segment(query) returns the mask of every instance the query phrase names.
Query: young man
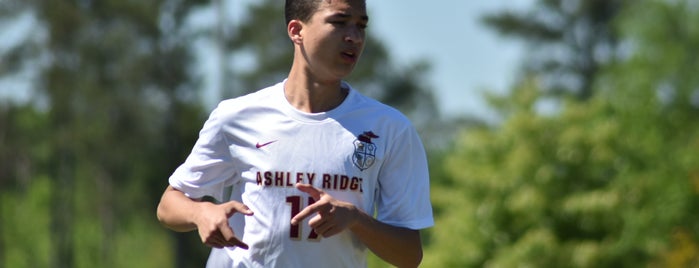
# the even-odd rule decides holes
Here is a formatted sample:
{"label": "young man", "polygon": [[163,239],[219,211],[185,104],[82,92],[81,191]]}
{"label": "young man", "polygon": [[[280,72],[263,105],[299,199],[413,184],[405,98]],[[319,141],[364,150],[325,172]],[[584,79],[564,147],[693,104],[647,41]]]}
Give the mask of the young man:
{"label": "young man", "polygon": [[[221,102],[207,120],[189,157],[171,176],[158,208],[157,217],[166,226],[176,231],[198,230],[203,243],[214,248],[209,259],[208,267],[366,267],[366,247],[390,264],[402,267],[416,267],[421,262],[422,252],[419,230],[433,225],[425,152],[417,133],[408,120],[396,110],[362,95],[341,80],[352,71],[363,49],[368,18],[364,0],[286,0],[287,31],[294,47],[294,59],[288,78],[280,83],[245,96]],[[202,201],[206,195],[225,202],[218,204]],[[230,196],[224,196],[225,187],[233,187]]]}

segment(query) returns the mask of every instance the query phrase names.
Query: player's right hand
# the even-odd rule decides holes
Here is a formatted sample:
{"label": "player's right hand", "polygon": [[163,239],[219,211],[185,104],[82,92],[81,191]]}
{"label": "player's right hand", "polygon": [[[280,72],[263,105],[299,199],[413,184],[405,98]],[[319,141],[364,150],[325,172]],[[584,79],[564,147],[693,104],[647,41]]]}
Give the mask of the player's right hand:
{"label": "player's right hand", "polygon": [[217,248],[230,247],[236,247],[248,249],[248,245],[237,238],[227,220],[236,213],[241,213],[250,217],[254,213],[245,205],[236,201],[231,201],[223,204],[215,204],[207,202],[201,202],[199,211],[196,215],[195,222],[202,242],[208,246]]}

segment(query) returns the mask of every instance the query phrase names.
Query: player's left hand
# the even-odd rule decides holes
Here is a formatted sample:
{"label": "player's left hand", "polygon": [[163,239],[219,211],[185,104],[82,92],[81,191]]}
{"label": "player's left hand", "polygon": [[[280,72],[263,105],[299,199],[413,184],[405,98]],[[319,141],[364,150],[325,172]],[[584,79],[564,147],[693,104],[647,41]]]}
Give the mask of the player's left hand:
{"label": "player's left hand", "polygon": [[335,199],[330,195],[321,190],[316,188],[309,184],[296,183],[296,188],[310,195],[316,202],[308,206],[290,220],[292,225],[297,225],[306,218],[316,213],[318,214],[311,218],[309,222],[310,227],[314,229],[316,233],[325,237],[329,237],[337,234],[355,224],[358,217],[359,210],[353,204]]}

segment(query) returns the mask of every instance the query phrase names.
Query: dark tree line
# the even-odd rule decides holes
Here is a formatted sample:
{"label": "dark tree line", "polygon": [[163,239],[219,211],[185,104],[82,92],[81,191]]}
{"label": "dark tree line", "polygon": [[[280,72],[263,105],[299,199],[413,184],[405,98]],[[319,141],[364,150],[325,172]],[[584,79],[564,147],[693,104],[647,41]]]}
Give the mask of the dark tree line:
{"label": "dark tree line", "polygon": [[[159,226],[155,217],[155,207],[171,173],[186,157],[210,108],[202,106],[203,77],[196,77],[194,41],[204,39],[225,44],[223,54],[230,64],[240,53],[248,53],[255,59],[257,68],[248,72],[232,69],[229,64],[222,65],[226,80],[225,97],[233,97],[279,81],[286,74],[291,63],[291,45],[284,31],[282,7],[277,1],[266,1],[249,7],[249,19],[233,29],[228,37],[214,28],[230,22],[222,19],[213,29],[196,29],[187,23],[194,11],[217,8],[217,4],[202,0],[164,0],[144,2],[115,0],[95,1],[4,1],[0,6],[0,23],[28,15],[33,21],[18,44],[0,52],[0,78],[15,78],[29,84],[30,96],[26,101],[0,100],[0,266],[18,267],[160,267],[164,266],[199,267],[205,260],[209,250],[201,244],[196,233],[176,234]],[[368,92],[412,114],[437,115],[432,97],[412,67],[388,69],[390,58],[378,39],[372,39],[354,80],[358,88],[369,87]],[[11,24],[0,24],[0,29]]]}

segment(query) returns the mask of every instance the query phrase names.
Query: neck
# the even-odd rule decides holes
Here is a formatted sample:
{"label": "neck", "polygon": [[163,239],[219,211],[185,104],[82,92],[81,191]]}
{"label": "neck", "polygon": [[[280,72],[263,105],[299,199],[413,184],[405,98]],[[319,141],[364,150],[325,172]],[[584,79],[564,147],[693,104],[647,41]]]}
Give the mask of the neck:
{"label": "neck", "polygon": [[341,87],[341,80],[336,80],[322,81],[318,79],[314,79],[310,72],[294,71],[293,67],[285,84],[284,92],[287,100],[292,106],[301,111],[309,113],[314,113],[325,112],[334,109],[342,103],[349,92]]}

